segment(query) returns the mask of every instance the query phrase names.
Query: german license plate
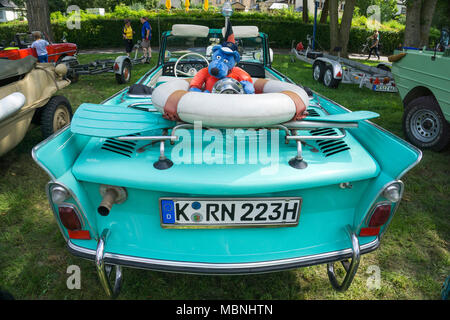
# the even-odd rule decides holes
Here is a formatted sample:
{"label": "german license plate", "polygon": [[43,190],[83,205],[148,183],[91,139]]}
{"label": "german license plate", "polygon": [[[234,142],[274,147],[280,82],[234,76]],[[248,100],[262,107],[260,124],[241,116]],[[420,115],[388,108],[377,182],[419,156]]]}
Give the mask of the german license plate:
{"label": "german license plate", "polygon": [[387,85],[374,85],[373,88],[374,91],[391,92],[396,92],[397,90],[397,88],[393,86]]}
{"label": "german license plate", "polygon": [[298,224],[302,200],[300,197],[287,198],[236,198],[232,199],[226,198],[215,199],[209,198],[196,199],[192,198],[160,198],[161,223],[162,227],[167,228],[222,228],[245,227],[286,226],[294,226]]}

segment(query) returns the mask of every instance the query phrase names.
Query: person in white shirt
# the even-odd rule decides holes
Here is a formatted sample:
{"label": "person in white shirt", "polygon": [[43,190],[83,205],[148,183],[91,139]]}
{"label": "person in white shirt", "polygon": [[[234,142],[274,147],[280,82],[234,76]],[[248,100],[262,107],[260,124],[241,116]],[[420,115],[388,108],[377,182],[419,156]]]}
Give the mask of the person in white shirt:
{"label": "person in white shirt", "polygon": [[50,43],[45,40],[43,40],[40,31],[36,31],[32,33],[33,37],[35,40],[30,47],[36,49],[38,60],[38,62],[44,63],[48,62],[48,53],[45,47],[49,45],[49,44]]}

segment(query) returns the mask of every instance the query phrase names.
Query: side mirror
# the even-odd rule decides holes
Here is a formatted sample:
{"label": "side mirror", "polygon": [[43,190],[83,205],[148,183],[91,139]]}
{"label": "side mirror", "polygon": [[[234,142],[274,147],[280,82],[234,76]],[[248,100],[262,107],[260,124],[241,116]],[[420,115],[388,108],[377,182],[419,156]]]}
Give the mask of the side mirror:
{"label": "side mirror", "polygon": [[269,58],[271,64],[273,61],[273,51],[270,47],[269,50]]}

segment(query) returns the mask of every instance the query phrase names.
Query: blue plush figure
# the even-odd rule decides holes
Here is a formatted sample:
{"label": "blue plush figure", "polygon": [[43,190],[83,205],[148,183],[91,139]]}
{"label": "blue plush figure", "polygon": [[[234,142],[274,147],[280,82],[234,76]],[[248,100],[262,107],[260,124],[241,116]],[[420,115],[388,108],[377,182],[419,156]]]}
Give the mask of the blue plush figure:
{"label": "blue plush figure", "polygon": [[212,50],[212,60],[208,68],[201,69],[195,76],[190,83],[190,91],[207,92],[211,92],[214,85],[217,81],[226,77],[230,77],[233,78],[241,83],[246,94],[251,94],[255,93],[253,82],[251,76],[244,70],[235,66],[240,60],[240,56],[237,50],[237,47],[235,43],[234,36],[232,33],[231,24],[229,24],[227,30],[228,37],[225,38],[228,40],[221,45],[214,46]]}

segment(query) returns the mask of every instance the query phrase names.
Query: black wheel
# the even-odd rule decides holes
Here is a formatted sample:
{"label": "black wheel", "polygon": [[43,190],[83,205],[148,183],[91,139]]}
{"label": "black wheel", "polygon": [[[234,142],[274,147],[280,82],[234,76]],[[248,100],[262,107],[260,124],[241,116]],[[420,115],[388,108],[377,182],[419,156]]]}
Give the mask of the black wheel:
{"label": "black wheel", "polygon": [[68,100],[63,96],[53,96],[49,101],[42,109],[41,114],[41,122],[40,120],[42,134],[44,139],[48,137],[65,126],[70,123],[72,116],[72,108]]}
{"label": "black wheel", "polygon": [[450,138],[449,124],[444,117],[437,101],[433,96],[423,96],[410,101],[405,107],[402,123],[405,136],[411,143],[420,148],[427,149],[431,149],[435,151],[440,151],[448,145]]}
{"label": "black wheel", "polygon": [[338,79],[334,78],[333,74],[333,70],[332,66],[327,66],[329,67],[326,67],[323,77],[323,81],[324,85],[330,88],[337,88],[339,84],[340,80],[341,79]]}
{"label": "black wheel", "polygon": [[325,65],[320,61],[315,61],[313,64],[313,79],[319,82],[323,82],[324,73]]}
{"label": "black wheel", "polygon": [[124,61],[123,64],[122,69],[120,74],[115,74],[117,83],[120,84],[124,84],[129,82],[131,77],[131,68],[132,66],[130,62],[128,61]]}

